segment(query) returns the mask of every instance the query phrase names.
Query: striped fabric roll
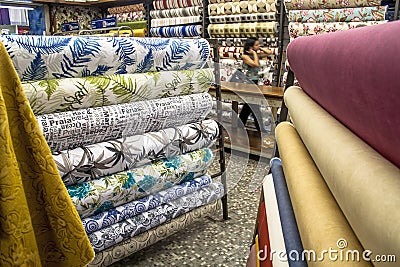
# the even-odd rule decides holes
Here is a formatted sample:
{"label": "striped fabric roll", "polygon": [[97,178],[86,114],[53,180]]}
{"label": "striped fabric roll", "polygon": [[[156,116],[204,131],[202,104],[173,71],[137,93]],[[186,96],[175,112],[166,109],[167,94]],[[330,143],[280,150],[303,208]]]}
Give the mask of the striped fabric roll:
{"label": "striped fabric roll", "polygon": [[178,17],[172,18],[152,19],[151,21],[151,25],[152,27],[169,26],[187,24],[196,23],[201,22],[202,17],[200,16],[190,16],[188,17]]}
{"label": "striped fabric roll", "polygon": [[188,37],[201,36],[202,32],[202,26],[200,25],[191,25],[187,26],[166,27],[159,27],[151,28],[150,31],[151,36],[156,37]]}
{"label": "striped fabric roll", "polygon": [[151,18],[155,19],[168,18],[184,17],[193,16],[198,16],[202,14],[203,10],[203,8],[199,6],[194,6],[196,7],[189,7],[173,9],[159,10],[151,10],[150,13]]}
{"label": "striped fabric roll", "polygon": [[198,6],[202,6],[203,4],[202,0],[155,0],[157,1],[153,1],[153,5],[156,10],[172,9],[176,8],[180,8]]}

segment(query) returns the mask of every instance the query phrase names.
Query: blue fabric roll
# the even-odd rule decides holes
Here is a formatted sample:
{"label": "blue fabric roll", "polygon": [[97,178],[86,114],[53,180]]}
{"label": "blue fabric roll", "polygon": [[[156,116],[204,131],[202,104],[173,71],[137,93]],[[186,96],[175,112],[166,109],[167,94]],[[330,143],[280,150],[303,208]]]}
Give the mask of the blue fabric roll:
{"label": "blue fabric roll", "polygon": [[289,266],[292,267],[303,267],[308,265],[302,258],[303,247],[297,225],[288,190],[284,174],[283,172],[281,160],[278,158],[273,158],[270,162],[270,166],[273,178],[280,216],[288,260]]}

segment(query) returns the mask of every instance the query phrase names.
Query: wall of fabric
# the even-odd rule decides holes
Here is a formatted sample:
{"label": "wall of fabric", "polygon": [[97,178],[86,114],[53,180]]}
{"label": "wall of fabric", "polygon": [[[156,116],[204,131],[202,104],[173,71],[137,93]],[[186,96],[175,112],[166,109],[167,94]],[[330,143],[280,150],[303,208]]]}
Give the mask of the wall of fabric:
{"label": "wall of fabric", "polygon": [[[146,11],[143,3],[139,3],[141,4],[128,5],[116,7],[108,8],[107,11],[108,14],[107,17],[115,17],[117,21],[117,26],[127,26],[132,28],[134,33],[134,37],[145,37],[147,34],[147,26]],[[132,36],[132,31],[119,31],[120,36]],[[117,34],[117,32],[110,32],[114,34]]]}
{"label": "wall of fabric", "polygon": [[193,37],[204,36],[204,30],[202,26],[202,21],[205,19],[203,15],[203,0],[184,0],[180,1],[172,0],[163,1],[157,0],[152,2],[154,10],[151,10],[150,14],[151,22],[150,36],[161,37]]}
{"label": "wall of fabric", "polygon": [[[219,133],[217,122],[205,119],[212,107],[212,98],[207,92],[214,79],[213,71],[202,68],[211,53],[207,40],[125,38],[16,36],[3,36],[0,40],[5,44],[6,50],[24,83],[22,87],[28,97],[41,132],[51,150],[53,160],[69,195],[68,199],[78,212],[93,247],[98,252],[111,248],[118,243],[129,240],[194,209],[213,203],[224,195],[223,185],[211,179],[206,173],[214,158],[210,148]],[[110,231],[121,234],[110,241],[105,233]],[[142,219],[151,220],[151,224],[144,224]],[[120,232],[122,226],[127,232]]]}

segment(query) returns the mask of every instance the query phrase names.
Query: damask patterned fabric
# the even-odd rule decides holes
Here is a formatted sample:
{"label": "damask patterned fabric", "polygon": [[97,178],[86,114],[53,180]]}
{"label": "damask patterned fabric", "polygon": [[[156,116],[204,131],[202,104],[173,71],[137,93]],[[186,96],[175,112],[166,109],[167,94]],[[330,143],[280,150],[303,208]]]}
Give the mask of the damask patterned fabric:
{"label": "damask patterned fabric", "polygon": [[212,145],[215,139],[218,135],[218,124],[212,120],[204,120],[204,121],[171,128],[163,129],[157,132],[152,132],[95,144],[91,144],[74,149],[53,153],[53,157],[56,163],[63,180],[66,185],[71,185],[89,179],[94,179],[139,167],[164,158],[170,158]]}
{"label": "damask patterned fabric", "polygon": [[45,140],[41,133],[34,115],[24,94],[21,84],[6,50],[2,43],[0,42],[0,149],[1,158],[0,163],[0,226],[0,266],[85,266],[93,259],[94,253],[82,225],[59,175],[57,169]]}
{"label": "damask patterned fabric", "polygon": [[172,9],[158,10],[152,10],[150,11],[150,15],[152,19],[171,18],[179,17],[196,16],[202,15],[203,11],[203,8],[199,6],[195,6],[193,7],[188,7]]}
{"label": "damask patterned fabric", "polygon": [[145,212],[156,208],[163,204],[168,203],[179,198],[198,190],[203,187],[209,185],[211,182],[211,176],[205,175],[195,179],[172,187],[168,189],[159,192],[117,207],[88,218],[81,220],[88,235],[89,234],[104,228],[133,217]]}
{"label": "damask patterned fabric", "polygon": [[85,218],[90,216],[95,215],[121,205],[157,192],[170,188],[174,185],[194,179],[203,175],[212,163],[213,156],[210,149],[202,149],[170,159],[163,160],[128,171],[105,177],[100,179],[74,185],[67,187],[68,192],[81,218]]}
{"label": "damask patterned fabric", "polygon": [[213,202],[222,197],[224,193],[223,185],[219,182],[215,182],[194,192],[150,210],[133,217],[127,219],[123,221],[109,226],[93,233],[89,234],[89,239],[93,247],[96,252],[101,251],[125,240],[164,223],[196,208]]}
{"label": "damask patterned fabric", "polygon": [[180,95],[184,95],[207,92],[214,80],[214,75],[212,69],[200,69],[197,70],[170,71],[115,75],[93,76],[78,78],[57,79],[25,82],[22,85],[30,103],[31,107],[36,115],[58,112],[69,111],[94,107],[98,107],[159,98],[163,98]]}
{"label": "damask patterned fabric", "polygon": [[8,51],[19,76],[22,81],[67,78],[72,78],[118,74],[191,69],[201,69],[210,55],[210,45],[205,39],[176,39],[109,37],[61,36],[19,36],[8,35],[0,37]]}
{"label": "damask patterned fabric", "polygon": [[306,10],[290,10],[288,14],[289,21],[294,22],[348,22],[371,21],[378,21],[387,19],[385,15],[387,10],[387,6],[378,6],[374,7],[347,8],[341,9],[328,9]]}
{"label": "damask patterned fabric", "polygon": [[366,22],[340,22],[318,23],[303,23],[293,22],[289,23],[289,34],[292,39],[302,36],[306,36],[326,33],[347,30],[361,27],[386,23],[388,21],[368,21]]}
{"label": "damask patterned fabric", "polygon": [[159,27],[151,28],[150,31],[151,36],[160,37],[188,37],[201,36],[202,32],[202,26],[200,25],[190,25],[186,26],[165,27]]}
{"label": "damask patterned fabric", "polygon": [[48,144],[52,151],[58,151],[68,149],[72,149],[84,145],[92,144],[123,137],[135,135],[190,123],[203,120],[212,108],[212,97],[207,93],[173,97],[153,100],[142,101],[130,103],[72,111],[42,115],[36,117],[42,130]]}
{"label": "damask patterned fabric", "polygon": [[284,0],[284,3],[287,10],[293,10],[316,9],[322,9],[341,8],[358,7],[379,6],[382,0],[349,0],[345,1],[331,0]]}
{"label": "damask patterned fabric", "polygon": [[100,267],[107,266],[129,256],[138,251],[174,234],[179,231],[189,226],[194,222],[205,216],[217,211],[221,208],[221,204],[219,200],[210,204],[197,208],[174,219],[140,234],[102,251],[96,253],[95,259],[87,266],[92,267]]}

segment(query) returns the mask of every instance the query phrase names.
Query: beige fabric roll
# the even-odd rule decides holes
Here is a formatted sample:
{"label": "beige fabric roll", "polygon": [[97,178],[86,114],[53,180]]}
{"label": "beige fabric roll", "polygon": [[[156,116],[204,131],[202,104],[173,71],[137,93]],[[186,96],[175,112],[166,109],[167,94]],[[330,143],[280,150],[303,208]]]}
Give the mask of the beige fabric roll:
{"label": "beige fabric roll", "polygon": [[[347,242],[347,246],[345,250],[358,250],[361,256],[363,250],[358,240],[332,195],[323,178],[319,172],[307,150],[293,126],[287,122],[283,122],[278,125],[276,129],[276,137],[279,149],[285,176],[303,246],[305,250],[312,250],[316,252],[316,259],[322,258],[321,252],[330,248],[340,250],[337,244],[338,240],[345,238]],[[314,260],[311,256],[311,260],[306,259],[310,267],[313,266],[371,266],[366,262],[354,262],[332,261],[327,254],[323,256],[324,260],[320,261]]]}
{"label": "beige fabric roll", "polygon": [[[290,115],[302,139],[335,198],[364,248],[371,250],[375,254],[394,254],[400,260],[400,170],[370,147],[319,106],[298,87],[290,87],[285,94],[285,102],[289,109]],[[398,266],[398,264],[381,263],[375,262],[374,266]]]}

